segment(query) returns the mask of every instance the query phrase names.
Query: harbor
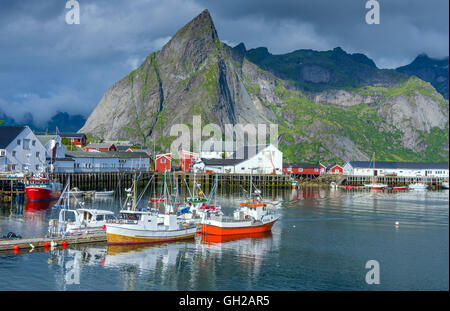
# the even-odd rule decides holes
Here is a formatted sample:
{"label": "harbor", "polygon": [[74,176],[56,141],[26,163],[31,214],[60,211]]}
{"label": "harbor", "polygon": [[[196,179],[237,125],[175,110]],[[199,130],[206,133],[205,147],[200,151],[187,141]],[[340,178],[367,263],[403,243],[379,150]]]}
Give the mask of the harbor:
{"label": "harbor", "polygon": [[[17,252],[12,249],[0,252],[2,282],[0,288],[11,290],[24,290],[36,288],[43,290],[261,290],[391,290],[448,289],[448,191],[408,191],[404,192],[384,191],[350,191],[325,187],[303,187],[299,189],[262,190],[263,200],[280,201],[279,220],[268,233],[240,236],[220,237],[198,234],[193,238],[185,241],[144,245],[108,245],[106,241],[76,244],[69,242],[64,248],[60,239],[56,247],[21,246]],[[43,237],[47,234],[49,221],[56,211],[47,205],[35,205],[30,202],[18,203],[2,202],[0,210],[0,227],[3,235],[11,231],[26,237]],[[245,198],[245,193],[225,188],[223,194],[218,194],[217,203],[226,215],[231,215],[233,211]],[[115,196],[107,198],[86,198],[84,207],[88,209],[110,210],[117,215],[123,206]],[[370,259],[377,259],[382,265],[382,283],[375,288],[363,281],[366,271],[364,264]],[[144,207],[153,195],[147,192],[139,206]],[[31,273],[33,277],[26,282],[18,282]]]}

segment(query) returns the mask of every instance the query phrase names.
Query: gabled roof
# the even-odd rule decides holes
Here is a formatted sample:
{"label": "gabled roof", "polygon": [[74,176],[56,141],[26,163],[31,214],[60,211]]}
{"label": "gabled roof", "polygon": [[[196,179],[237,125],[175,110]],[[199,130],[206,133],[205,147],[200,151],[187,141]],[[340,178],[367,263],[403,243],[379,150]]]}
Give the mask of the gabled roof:
{"label": "gabled roof", "polygon": [[5,149],[22,131],[27,127],[25,126],[0,126],[0,147],[1,149]]}
{"label": "gabled roof", "polygon": [[88,148],[108,148],[108,150],[111,146],[115,145],[111,143],[91,143],[89,144],[85,147],[85,149]]}
{"label": "gabled roof", "polygon": [[[409,162],[401,162],[379,161],[375,161],[375,169],[449,169],[449,163],[431,163]],[[365,168],[370,169],[374,166],[372,161],[351,161],[347,163],[354,168]]]}
{"label": "gabled roof", "polygon": [[45,146],[50,140],[55,139],[55,136],[57,135],[36,135],[37,139],[40,141],[43,146]]}
{"label": "gabled roof", "polygon": [[328,166],[327,165],[326,170],[328,170],[332,169],[332,168],[337,166],[341,168],[343,167],[337,164],[333,164]]}

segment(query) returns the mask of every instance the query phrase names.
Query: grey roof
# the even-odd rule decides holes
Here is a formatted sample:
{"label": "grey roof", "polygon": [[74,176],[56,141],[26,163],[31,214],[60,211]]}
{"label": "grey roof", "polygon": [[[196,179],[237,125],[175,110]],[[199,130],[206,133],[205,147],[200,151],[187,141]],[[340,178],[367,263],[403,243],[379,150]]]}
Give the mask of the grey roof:
{"label": "grey roof", "polygon": [[320,169],[320,164],[318,163],[284,163],[283,166],[283,168],[315,168]]}
{"label": "grey roof", "polygon": [[94,152],[78,151],[66,151],[66,156],[72,158],[149,158],[151,157],[147,154],[143,152],[130,152],[108,151]]}
{"label": "grey roof", "polygon": [[104,143],[91,143],[84,147],[86,148],[84,149],[89,148],[110,148],[113,144],[114,146],[116,145],[112,143],[108,143],[102,142]]}
{"label": "grey roof", "polygon": [[202,159],[203,163],[205,163],[205,165],[216,166],[233,166],[242,162],[246,160],[242,159],[234,159],[226,158],[224,159]]}
{"label": "grey roof", "polygon": [[[401,162],[379,161],[375,161],[375,169],[449,169],[449,163],[432,163],[410,162]],[[354,168],[373,168],[373,161],[351,161],[347,163]]]}
{"label": "grey roof", "polygon": [[5,148],[26,128],[26,126],[0,126],[0,148],[4,149]]}
{"label": "grey roof", "polygon": [[125,150],[125,151],[129,149],[132,145],[115,145],[118,151],[120,151]]}
{"label": "grey roof", "polygon": [[37,138],[42,144],[44,146],[51,140],[55,138],[55,135],[36,135]]}

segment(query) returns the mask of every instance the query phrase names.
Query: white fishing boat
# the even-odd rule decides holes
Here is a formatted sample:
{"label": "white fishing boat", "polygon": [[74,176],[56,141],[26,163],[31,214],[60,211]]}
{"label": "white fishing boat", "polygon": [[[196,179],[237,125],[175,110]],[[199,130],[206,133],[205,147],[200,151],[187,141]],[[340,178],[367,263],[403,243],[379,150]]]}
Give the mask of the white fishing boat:
{"label": "white fishing boat", "polygon": [[108,197],[113,196],[115,191],[114,190],[108,191],[104,190],[106,191],[95,191],[94,195],[96,198],[99,197]]}
{"label": "white fishing boat", "polygon": [[442,184],[442,189],[449,189],[449,182],[447,181],[443,181]]}
{"label": "white fishing boat", "polygon": [[409,184],[408,188],[414,190],[424,190],[428,189],[429,186],[427,184],[418,182],[419,183],[415,183]]}
{"label": "white fishing boat", "polygon": [[[118,221],[106,224],[106,232],[108,244],[118,245],[125,244],[141,244],[173,241],[194,238],[196,231],[196,226],[188,224],[177,219],[177,215],[172,212],[169,205],[164,206],[166,210],[163,216],[163,224],[158,221],[158,213],[147,209],[143,210],[136,207],[136,176],[133,181],[132,191],[132,195],[128,196],[120,213]],[[131,204],[128,204],[129,199]]]}
{"label": "white fishing boat", "polygon": [[372,183],[368,184],[364,184],[364,187],[368,188],[372,190],[383,190],[388,188],[388,185],[386,184],[378,183],[376,182],[375,167],[375,151],[373,154],[373,170]]}
{"label": "white fishing boat", "polygon": [[[51,219],[49,222],[49,233],[52,235],[73,235],[91,233],[98,233],[105,232],[105,224],[116,219],[113,212],[108,210],[90,209],[85,208],[73,209],[70,208],[70,191],[68,191],[70,178],[59,200],[53,207],[55,209],[60,209],[59,214],[57,219]],[[81,203],[75,198],[75,199],[82,207],[85,203]]]}

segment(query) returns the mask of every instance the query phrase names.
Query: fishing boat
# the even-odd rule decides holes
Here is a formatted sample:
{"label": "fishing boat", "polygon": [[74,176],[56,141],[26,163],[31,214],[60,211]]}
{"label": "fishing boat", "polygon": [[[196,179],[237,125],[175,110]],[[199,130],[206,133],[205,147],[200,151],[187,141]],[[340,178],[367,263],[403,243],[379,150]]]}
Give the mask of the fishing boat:
{"label": "fishing boat", "polygon": [[404,190],[408,190],[408,187],[406,186],[397,186],[392,188],[394,189],[392,190],[398,190],[396,191]]}
{"label": "fishing boat", "polygon": [[81,191],[78,187],[73,187],[69,192],[72,197],[80,198],[81,197],[84,195],[85,191]]}
{"label": "fishing boat", "polygon": [[418,182],[416,183],[409,184],[408,188],[414,190],[424,190],[428,189],[429,186],[427,184]]}
{"label": "fishing boat", "polygon": [[28,184],[25,188],[26,195],[28,200],[35,201],[42,201],[57,200],[61,194],[62,188],[61,182],[52,181],[47,178],[31,178],[28,180]]}
{"label": "fishing boat", "polygon": [[449,189],[449,182],[447,181],[443,181],[442,184],[442,189]]}
{"label": "fishing boat", "polygon": [[106,197],[113,196],[115,191],[114,190],[108,191],[104,190],[106,191],[95,191],[94,195],[96,198],[99,197]]}
{"label": "fishing boat", "polygon": [[[49,222],[49,233],[52,235],[73,235],[93,233],[104,233],[106,228],[105,229],[105,224],[116,219],[112,211],[105,210],[81,208],[75,209],[70,209],[70,191],[68,191],[70,183],[70,178],[69,178],[66,186],[63,191],[59,200],[53,207],[55,209],[59,209],[59,214],[57,219],[51,219]],[[84,205],[75,198],[77,204]]]}
{"label": "fishing boat", "polygon": [[163,216],[163,224],[159,220],[159,213],[148,208],[140,209],[137,207],[136,194],[136,176],[134,176],[132,190],[127,197],[120,213],[118,221],[106,224],[107,243],[112,245],[131,244],[145,244],[149,243],[175,241],[194,238],[196,231],[196,226],[188,224],[177,219],[177,215],[173,213],[171,204],[165,204],[165,213]]}
{"label": "fishing boat", "polygon": [[368,184],[364,184],[364,187],[368,188],[372,190],[383,190],[387,188],[389,186],[386,184],[378,183],[376,182],[375,173],[375,151],[373,154],[373,170],[372,183]]}
{"label": "fishing boat", "polygon": [[239,208],[235,210],[232,217],[212,215],[209,213],[205,213],[202,218],[201,225],[201,233],[204,234],[220,235],[251,234],[270,231],[275,222],[279,219],[279,215],[275,211],[270,212],[267,207],[267,204],[260,202],[259,192],[256,196],[258,200],[252,200],[255,195],[253,189],[252,174],[250,177],[250,190],[247,202],[241,203]]}
{"label": "fishing boat", "polygon": [[195,172],[194,174],[194,182],[192,191],[190,190],[189,185],[185,182],[190,195],[190,197],[186,199],[185,205],[181,208],[178,209],[177,214],[179,218],[189,223],[196,224],[200,224],[201,220],[207,213],[219,216],[223,215],[221,210],[221,206],[217,204],[215,200],[216,196],[216,192],[218,184],[218,178],[216,173],[214,184],[207,198],[201,188],[200,184],[196,183]]}

